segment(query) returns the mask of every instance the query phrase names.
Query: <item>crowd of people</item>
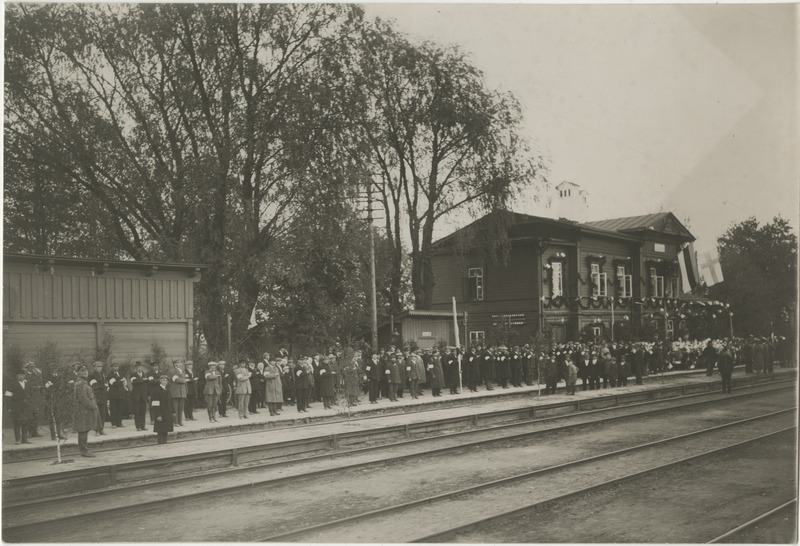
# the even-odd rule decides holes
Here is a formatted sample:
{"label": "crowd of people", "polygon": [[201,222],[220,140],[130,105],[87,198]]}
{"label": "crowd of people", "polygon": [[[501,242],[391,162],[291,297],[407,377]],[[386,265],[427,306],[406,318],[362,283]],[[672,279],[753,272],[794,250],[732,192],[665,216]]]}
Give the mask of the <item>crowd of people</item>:
{"label": "crowd of people", "polygon": [[265,410],[272,416],[280,415],[288,406],[295,406],[298,413],[305,413],[315,403],[329,410],[343,400],[350,406],[359,404],[361,395],[366,395],[370,404],[394,402],[408,394],[414,400],[430,389],[432,397],[461,394],[463,388],[473,392],[544,384],[544,394],[555,394],[558,383],[564,381],[568,395],[576,395],[579,379],[581,391],[627,386],[629,380],[641,385],[645,376],[670,370],[704,367],[709,376],[718,368],[723,380],[723,392],[730,392],[730,378],[734,365],[743,364],[745,373],[771,373],[775,365],[790,366],[791,346],[785,339],[751,338],[743,339],[662,342],[598,343],[566,342],[539,349],[530,345],[509,347],[475,344],[465,351],[452,347],[417,349],[388,347],[371,354],[362,351],[291,357],[284,347],[273,355],[264,352],[259,359],[244,358],[230,365],[223,360],[209,361],[196,373],[193,362],[178,359],[164,367],[165,363],[136,361],[132,370],[122,375],[117,363],[94,362],[91,371],[80,363],[73,365],[71,377],[60,377],[56,369],[45,377],[33,361],[26,364],[7,385],[5,397],[13,422],[16,443],[30,443],[28,437],[37,437],[40,411],[47,416],[52,440],[63,437],[57,409],[67,395],[72,401],[72,430],[77,432],[81,454],[90,457],[87,434],[104,435],[106,423],[113,427],[124,427],[123,420],[132,416],[137,431],[148,431],[147,418],[160,443],[166,443],[168,433],[195,419],[195,407],[204,405],[209,423],[236,414],[240,420]]}

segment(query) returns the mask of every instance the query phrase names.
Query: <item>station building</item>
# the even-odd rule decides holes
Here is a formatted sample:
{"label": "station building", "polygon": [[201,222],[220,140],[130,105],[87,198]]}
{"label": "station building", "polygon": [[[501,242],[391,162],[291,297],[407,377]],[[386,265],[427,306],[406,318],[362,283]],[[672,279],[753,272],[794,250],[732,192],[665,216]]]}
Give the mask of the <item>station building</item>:
{"label": "station building", "polygon": [[26,359],[32,359],[38,347],[49,341],[55,342],[67,357],[85,361],[94,358],[96,348],[108,340],[115,360],[148,359],[156,342],[172,358],[186,358],[190,354],[194,335],[194,286],[201,278],[202,265],[104,260],[37,255],[4,254],[3,283],[3,348],[18,347]]}
{"label": "station building", "polygon": [[[556,342],[579,339],[585,335],[610,337],[611,327],[642,327],[643,321],[671,336],[679,319],[677,308],[683,295],[677,255],[684,245],[695,240],[694,236],[669,212],[581,223],[562,218],[553,219],[504,211],[490,214],[435,242],[432,263],[435,283],[430,311],[446,312],[452,309],[452,298],[456,299],[460,322],[460,335],[473,343],[488,338],[491,331],[499,325],[510,329],[522,344],[546,326]],[[489,240],[492,221],[506,225],[509,244],[506,261],[491,258],[486,248],[474,241]]]}

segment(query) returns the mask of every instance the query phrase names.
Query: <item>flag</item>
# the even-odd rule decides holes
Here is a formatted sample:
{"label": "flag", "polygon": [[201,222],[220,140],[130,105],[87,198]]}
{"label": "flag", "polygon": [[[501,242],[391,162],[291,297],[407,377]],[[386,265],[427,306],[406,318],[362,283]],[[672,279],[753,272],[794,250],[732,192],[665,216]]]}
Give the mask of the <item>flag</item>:
{"label": "flag", "polygon": [[703,260],[700,264],[700,272],[704,279],[707,286],[711,286],[724,280],[720,263],[719,257],[708,252],[705,252]]}
{"label": "flag", "polygon": [[682,291],[686,293],[690,292],[698,283],[698,275],[694,249],[691,242],[679,252],[677,257],[680,269],[682,285]]}
{"label": "flag", "polygon": [[256,315],[256,305],[254,305],[250,318],[248,329],[249,330],[257,326]]}

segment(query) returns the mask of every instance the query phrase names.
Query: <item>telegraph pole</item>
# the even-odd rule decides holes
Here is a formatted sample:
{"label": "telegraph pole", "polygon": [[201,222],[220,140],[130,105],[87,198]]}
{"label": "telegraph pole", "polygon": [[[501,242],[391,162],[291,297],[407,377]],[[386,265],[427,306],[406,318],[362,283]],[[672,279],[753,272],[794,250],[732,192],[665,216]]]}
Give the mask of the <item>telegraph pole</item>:
{"label": "telegraph pole", "polygon": [[371,192],[371,180],[367,181],[367,213],[369,233],[370,251],[370,289],[371,311],[371,345],[373,353],[377,352],[378,348],[377,313],[376,282],[375,253],[373,226],[373,221]]}

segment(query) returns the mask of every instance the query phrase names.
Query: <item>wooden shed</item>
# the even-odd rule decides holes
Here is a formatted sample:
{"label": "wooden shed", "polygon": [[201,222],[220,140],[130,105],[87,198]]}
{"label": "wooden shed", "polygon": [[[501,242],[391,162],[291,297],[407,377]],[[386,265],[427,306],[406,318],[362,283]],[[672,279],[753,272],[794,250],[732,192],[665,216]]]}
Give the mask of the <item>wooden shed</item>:
{"label": "wooden shed", "polygon": [[102,260],[36,255],[4,254],[3,283],[3,348],[18,346],[25,358],[32,358],[37,347],[49,341],[56,342],[67,356],[83,360],[93,357],[96,349],[110,333],[112,353],[117,360],[144,359],[151,355],[153,343],[159,344],[171,358],[188,356],[193,342],[193,314],[194,284],[200,280],[203,265]]}

